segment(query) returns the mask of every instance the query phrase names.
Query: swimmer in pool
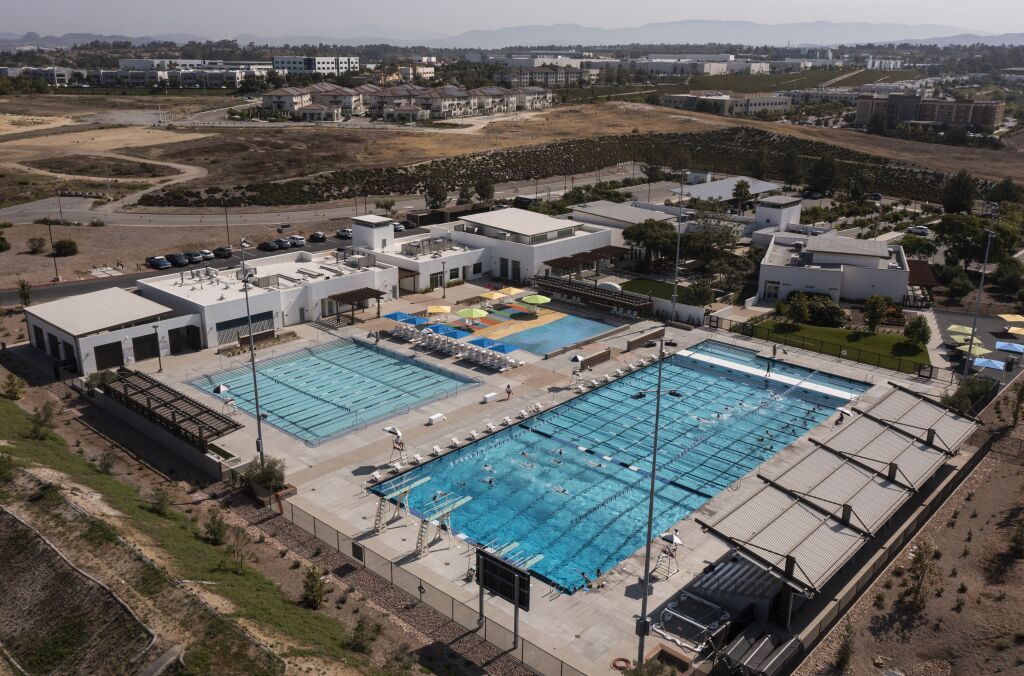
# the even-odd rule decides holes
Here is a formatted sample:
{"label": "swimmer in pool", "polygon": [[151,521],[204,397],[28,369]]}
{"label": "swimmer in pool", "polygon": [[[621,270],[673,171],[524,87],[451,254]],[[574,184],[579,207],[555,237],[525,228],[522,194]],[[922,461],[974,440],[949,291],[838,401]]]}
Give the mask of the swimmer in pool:
{"label": "swimmer in pool", "polygon": [[492,477],[488,477],[481,480],[484,483],[490,485],[494,485],[496,480]]}
{"label": "swimmer in pool", "polygon": [[524,462],[520,463],[523,467],[531,469],[535,467],[534,463]]}
{"label": "swimmer in pool", "polygon": [[494,471],[492,466],[489,464],[485,464],[483,467],[484,470],[489,472]]}
{"label": "swimmer in pool", "polygon": [[521,456],[527,458],[529,458],[530,457],[527,451],[523,450],[522,452],[521,450]]}
{"label": "swimmer in pool", "polygon": [[563,461],[560,459],[553,459],[551,462],[554,464],[558,464],[558,465],[562,464]]}

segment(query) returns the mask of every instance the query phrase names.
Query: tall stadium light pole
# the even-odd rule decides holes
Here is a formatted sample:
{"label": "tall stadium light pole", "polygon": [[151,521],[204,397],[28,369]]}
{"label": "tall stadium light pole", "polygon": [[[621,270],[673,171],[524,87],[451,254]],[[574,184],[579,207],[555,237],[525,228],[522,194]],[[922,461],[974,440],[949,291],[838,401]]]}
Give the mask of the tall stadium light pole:
{"label": "tall stadium light pole", "polygon": [[974,344],[978,319],[980,312],[981,298],[983,293],[991,242],[994,234],[992,230],[986,228],[987,238],[984,259],[978,292],[976,300],[976,307],[972,323],[972,327],[966,355],[963,373],[964,379],[968,376],[972,353],[974,348]]}
{"label": "tall stadium light pole", "polygon": [[[57,264],[57,257],[54,248],[54,244],[52,232],[52,224],[48,219],[47,224],[52,256],[53,260],[55,274],[54,281],[60,281],[60,277]],[[64,176],[59,176],[55,183],[59,214],[59,224],[64,225],[61,196],[60,183]]]}
{"label": "tall stadium light pole", "polygon": [[243,237],[240,241],[240,253],[246,309],[247,322],[248,326],[250,362],[253,383],[255,411],[257,430],[257,451],[261,468],[265,463],[262,429],[261,423],[262,419],[259,400],[252,321],[249,297],[250,274],[247,270],[244,255],[246,247],[252,244]]}
{"label": "tall stadium light pole", "polygon": [[656,395],[651,467],[646,530],[646,540],[642,586],[642,598],[641,611],[637,629],[639,633],[637,666],[643,665],[645,650],[645,638],[649,631],[647,614],[650,588],[650,567],[652,548],[658,449],[663,376],[663,366],[665,355],[665,335],[671,322],[675,321],[681,230],[678,221],[676,227],[677,231],[675,261],[673,273],[673,291],[670,317],[666,319],[665,326],[660,342],[657,377],[655,391]]}

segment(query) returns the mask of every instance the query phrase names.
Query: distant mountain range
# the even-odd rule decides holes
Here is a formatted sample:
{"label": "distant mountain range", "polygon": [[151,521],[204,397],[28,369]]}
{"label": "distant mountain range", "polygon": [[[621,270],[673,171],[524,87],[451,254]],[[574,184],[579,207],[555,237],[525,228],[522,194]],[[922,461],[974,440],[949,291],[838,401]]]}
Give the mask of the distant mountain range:
{"label": "distant mountain range", "polygon": [[[358,25],[326,35],[292,35],[273,37],[244,34],[234,37],[239,44],[257,43],[274,46],[324,43],[343,45],[381,44],[441,48],[498,49],[513,46],[579,45],[588,46],[642,44],[692,44],[723,43],[749,45],[800,46],[820,46],[902,42],[922,44],[1024,44],[1024,33],[986,34],[946,25],[851,22],[806,22],[769,25],[745,21],[708,20],[684,20],[610,29],[568,24],[521,26],[469,31],[453,36],[442,36],[435,33],[394,30],[378,26]],[[22,36],[8,32],[0,33],[0,50],[27,47],[57,48],[95,41],[128,41],[139,44],[155,40],[179,42],[207,40],[203,36],[179,33],[136,37],[79,33],[51,36],[28,33]]]}

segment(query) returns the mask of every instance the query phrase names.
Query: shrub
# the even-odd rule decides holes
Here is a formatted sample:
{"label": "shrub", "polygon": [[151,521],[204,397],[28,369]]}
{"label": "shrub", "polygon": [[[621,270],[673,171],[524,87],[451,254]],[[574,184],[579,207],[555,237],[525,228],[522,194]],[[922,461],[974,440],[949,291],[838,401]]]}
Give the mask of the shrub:
{"label": "shrub", "polygon": [[303,586],[302,603],[307,607],[315,610],[320,608],[325,601],[329,592],[329,588],[323,577],[323,571],[314,565],[307,568],[303,582]]}
{"label": "shrub", "polygon": [[4,236],[0,236],[0,252],[6,251],[10,250],[11,246],[8,240]]}
{"label": "shrub", "polygon": [[840,643],[836,653],[834,668],[837,674],[844,674],[849,668],[853,656],[854,646],[853,629],[848,619],[844,626]]}
{"label": "shrub", "polygon": [[908,322],[904,329],[903,334],[909,341],[917,345],[927,344],[931,337],[931,330],[924,316],[919,315]]}
{"label": "shrub", "polygon": [[155,514],[163,516],[167,514],[171,505],[171,497],[169,491],[163,485],[158,485],[151,491],[149,501],[149,510]]}
{"label": "shrub", "polygon": [[1011,532],[1009,543],[1009,554],[1016,559],[1024,559],[1024,521],[1018,521]]}
{"label": "shrub", "polygon": [[25,381],[18,377],[13,373],[9,373],[4,381],[3,390],[3,396],[9,399],[16,400],[20,399],[25,389],[26,385]]}
{"label": "shrub", "polygon": [[942,404],[955,409],[963,414],[972,415],[982,408],[987,399],[993,392],[993,382],[977,377],[968,377],[959,382],[954,392],[942,394]]}
{"label": "shrub", "polygon": [[218,546],[224,543],[228,529],[226,521],[221,510],[218,506],[213,506],[207,512],[207,519],[204,528],[204,533],[209,543]]}
{"label": "shrub", "polygon": [[365,654],[369,654],[382,628],[380,624],[369,620],[365,617],[360,617],[352,631],[343,641],[344,647],[352,651]]}
{"label": "shrub", "polygon": [[112,474],[113,469],[116,458],[116,450],[112,447],[108,447],[102,452],[97,461],[97,465],[100,472],[104,474]]}
{"label": "shrub", "polygon": [[975,289],[975,287],[971,281],[966,276],[963,276],[954,278],[948,285],[947,292],[950,297],[956,299],[961,299]]}
{"label": "shrub", "polygon": [[33,255],[41,254],[45,250],[46,244],[45,238],[40,237],[31,237],[27,241],[28,252]]}
{"label": "shrub", "polygon": [[262,464],[257,460],[251,463],[243,475],[243,479],[251,484],[257,485],[273,492],[280,491],[286,487],[285,474],[285,464],[282,458],[266,457]]}
{"label": "shrub", "polygon": [[78,253],[78,245],[74,240],[68,239],[63,239],[55,242],[53,246],[53,254],[57,257],[67,257],[75,255]]}
{"label": "shrub", "polygon": [[59,405],[53,401],[47,401],[40,407],[34,408],[30,418],[32,424],[30,435],[36,439],[45,439],[48,431],[56,426],[56,422],[59,411]]}
{"label": "shrub", "polygon": [[409,645],[405,643],[399,643],[389,654],[381,668],[385,676],[404,676],[411,673],[414,661],[411,654],[411,649]]}

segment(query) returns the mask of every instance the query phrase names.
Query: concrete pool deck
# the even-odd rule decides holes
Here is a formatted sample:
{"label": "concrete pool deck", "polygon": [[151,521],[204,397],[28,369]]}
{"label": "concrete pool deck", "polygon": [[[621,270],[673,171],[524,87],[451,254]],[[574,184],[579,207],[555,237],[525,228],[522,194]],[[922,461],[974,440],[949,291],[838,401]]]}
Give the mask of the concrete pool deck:
{"label": "concrete pool deck", "polygon": [[[391,522],[381,535],[372,534],[379,499],[365,490],[367,479],[377,469],[387,478],[392,438],[380,428],[392,424],[403,431],[407,458],[418,452],[427,461],[435,444],[448,454],[452,436],[464,441],[471,429],[484,434],[488,420],[501,430],[505,416],[518,423],[518,412],[537,402],[547,409],[578,395],[570,383],[574,365],[566,355],[548,360],[522,351],[512,353],[527,364],[503,374],[495,374],[439,354],[426,354],[399,340],[381,340],[382,347],[482,381],[482,385],[404,412],[312,447],[268,424],[263,424],[266,454],[285,459],[289,482],[298,487],[298,495],[285,501],[471,608],[477,607],[477,585],[464,580],[474,547],[456,538],[450,549],[446,539],[431,543],[427,557],[414,558],[419,519],[409,516]],[[532,580],[531,612],[520,614],[521,637],[585,674],[610,674],[612,659],[636,657],[635,620],[639,616],[643,554],[642,548],[605,573],[601,590],[563,595],[539,579]],[[756,475],[759,466],[675,526],[683,542],[677,558],[679,572],[653,583],[649,610],[660,608],[708,565],[729,553],[727,545],[707,534],[694,521],[744,502],[762,486]],[[867,406],[890,389],[885,383],[890,380],[927,394],[937,394],[941,389],[923,380],[791,349],[778,360],[877,385],[856,399]],[[206,351],[164,359],[164,372],[152,375],[221,411],[224,402],[187,384],[197,376],[248,364],[244,356],[227,359]],[[654,355],[653,347],[624,354],[625,342],[661,325],[645,320],[614,336],[578,350],[586,355],[611,346],[613,359],[594,368],[588,378],[602,378],[641,356]],[[771,344],[721,331],[668,329],[668,338],[677,344],[666,349],[673,353],[710,338],[771,356]],[[256,426],[253,417],[240,412],[236,417],[245,427],[218,440],[217,444],[246,461],[255,455]],[[292,327],[300,338],[258,354],[258,359],[271,358],[335,338],[309,325]],[[780,467],[806,455],[813,447],[805,437],[836,422],[836,413],[764,463]],[[511,629],[512,609],[505,601],[488,599],[486,616]],[[393,326],[389,320],[374,319],[337,333],[363,337],[371,330]],[[427,425],[427,417],[438,412],[445,417],[439,424]],[[417,304],[402,302],[393,309],[418,311]],[[498,400],[481,404],[484,393],[498,392]],[[593,314],[566,307],[565,313],[597,317]],[[515,395],[507,402],[503,392],[510,383]],[[656,647],[662,640],[651,635],[647,645]]]}

